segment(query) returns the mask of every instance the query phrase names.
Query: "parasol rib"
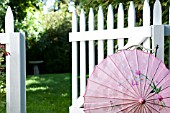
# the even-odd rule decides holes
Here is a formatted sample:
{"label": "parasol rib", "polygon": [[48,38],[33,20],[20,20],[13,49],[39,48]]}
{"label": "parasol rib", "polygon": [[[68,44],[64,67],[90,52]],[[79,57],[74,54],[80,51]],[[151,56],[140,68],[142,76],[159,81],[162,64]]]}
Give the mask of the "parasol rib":
{"label": "parasol rib", "polygon": [[[114,77],[109,76],[109,74],[108,74],[103,70],[99,67],[97,66],[95,66],[103,72],[110,77],[111,77],[111,80],[112,78],[115,82],[119,83],[118,81],[113,78]],[[124,86],[121,84],[120,84],[121,86],[130,92],[135,96],[137,95],[135,94],[129,90]],[[113,75],[115,74],[113,73],[112,73]]]}
{"label": "parasol rib", "polygon": [[[125,58],[127,65],[128,63],[129,70],[131,70],[132,70],[132,69],[129,64],[128,59],[127,61],[127,57],[124,51],[122,51]],[[132,77],[133,75],[133,80],[135,80],[134,75],[132,72],[132,71],[131,72]],[[139,94],[136,94],[139,96],[140,95],[138,85],[137,88]]]}
{"label": "parasol rib", "polygon": [[[109,57],[111,56],[107,57],[110,58],[112,62],[121,74],[124,78],[126,81],[127,79],[119,69],[112,59]],[[129,82],[128,80],[127,82],[131,87],[134,92],[136,92],[132,86]],[[138,95],[137,95],[138,97],[140,96]]]}
{"label": "parasol rib", "polygon": [[[160,64],[161,64],[161,60],[158,65],[154,74],[150,83],[151,85],[153,82],[153,80],[155,76]],[[150,86],[149,84],[145,93],[144,98],[148,96],[150,93],[151,92],[148,93]],[[154,60],[155,60],[155,59],[154,58]],[[153,63],[152,64],[153,66]]]}
{"label": "parasol rib", "polygon": [[120,93],[128,96],[134,98],[132,99],[136,99],[136,98],[132,96],[127,94],[128,93],[124,93],[118,90],[112,88],[99,83],[95,81],[93,81],[89,79],[89,81],[90,81],[103,86],[107,88],[111,89]]}
{"label": "parasol rib", "polygon": [[132,101],[136,101],[137,100],[128,99],[120,98],[108,97],[103,97],[105,96],[101,97],[91,96],[85,96],[85,97],[98,98],[102,98],[106,99],[104,98],[111,99],[124,100]]}

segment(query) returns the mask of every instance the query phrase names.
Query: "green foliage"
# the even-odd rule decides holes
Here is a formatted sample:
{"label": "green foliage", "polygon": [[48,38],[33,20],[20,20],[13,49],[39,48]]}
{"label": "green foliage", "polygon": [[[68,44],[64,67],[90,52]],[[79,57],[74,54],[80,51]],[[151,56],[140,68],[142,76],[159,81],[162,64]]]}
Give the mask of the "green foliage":
{"label": "green foliage", "polygon": [[6,11],[8,6],[7,5],[9,2],[9,0],[0,0],[0,21],[1,19],[0,24],[0,32],[4,32],[5,21],[5,17]]}
{"label": "green foliage", "polygon": [[46,26],[45,31],[45,32],[42,36],[39,42],[39,44],[41,47],[43,55],[45,67],[51,67],[47,69],[42,69],[45,70],[46,70],[46,72],[54,73],[55,72],[68,72],[70,67],[70,62],[69,64],[70,58],[70,44],[68,40],[68,33],[70,32],[71,28],[71,14],[68,12],[67,11],[68,7],[65,5],[61,5],[60,3],[60,10],[57,12],[53,12],[46,15],[45,16],[43,25]]}
{"label": "green foliage", "polygon": [[6,90],[5,92],[6,84],[6,80],[5,67],[4,60],[5,60],[4,56],[5,52],[4,50],[4,46],[0,45],[0,112],[3,113],[1,112],[5,111],[6,107],[6,102],[5,97],[6,99]]}
{"label": "green foliage", "polygon": [[[68,9],[67,5],[60,3],[60,10],[56,12],[51,12],[47,14],[43,14],[42,12],[36,11],[26,17],[27,19],[21,23],[25,23],[26,24],[21,24],[27,33],[27,61],[32,60],[43,60],[44,62],[43,66],[40,66],[42,70],[46,73],[64,72],[68,72],[70,67],[69,59],[70,53],[70,44],[68,40],[68,34],[71,29],[71,14],[67,11]],[[39,15],[36,17],[34,16]],[[27,23],[30,22],[30,24]]]}

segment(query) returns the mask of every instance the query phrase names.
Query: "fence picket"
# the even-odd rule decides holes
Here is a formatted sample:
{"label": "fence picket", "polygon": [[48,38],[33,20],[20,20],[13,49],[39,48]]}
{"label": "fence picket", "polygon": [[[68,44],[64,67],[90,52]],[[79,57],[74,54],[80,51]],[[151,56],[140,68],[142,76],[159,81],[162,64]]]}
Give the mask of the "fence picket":
{"label": "fence picket", "polygon": [[[163,62],[164,60],[164,26],[162,24],[162,9],[161,4],[159,0],[156,0],[155,5],[154,3],[153,14],[153,22],[152,31],[153,29],[152,36],[152,48],[156,47],[157,44],[159,47],[158,51],[157,52],[157,57],[161,59]],[[159,33],[158,31],[159,28]]]}
{"label": "fence picket", "polygon": [[[80,41],[80,71],[81,69],[80,74],[80,95],[84,95],[85,90],[86,86],[86,45],[85,41]],[[80,32],[85,32],[86,28],[86,23],[84,10],[82,8],[80,16]],[[81,38],[83,38],[82,36]]]}
{"label": "fence picket", "polygon": [[[100,6],[98,12],[98,31],[100,31],[104,29],[104,19],[102,6]],[[98,63],[100,63],[104,58],[104,41],[103,40],[99,40],[98,43]]]}
{"label": "fence picket", "polygon": [[[143,26],[147,26],[145,27],[150,26],[150,7],[148,1],[149,0],[145,0],[144,2],[143,11]],[[150,37],[146,37],[148,38],[144,41],[143,46],[146,48],[150,48]]]}
{"label": "fence picket", "polygon": [[[77,50],[78,50],[77,43],[75,40],[73,43],[72,41],[72,103],[74,103],[78,97],[78,83],[77,79],[78,75],[78,60],[77,62],[78,57],[77,59],[78,55]],[[72,32],[77,32],[78,28],[77,27],[78,23],[77,25],[77,15],[75,10],[73,10],[72,15]]]}
{"label": "fence picket", "polygon": [[[112,5],[110,4],[108,8],[107,21],[107,27],[108,31],[109,29],[113,29],[114,27],[114,17]],[[112,39],[108,39],[110,40],[107,40],[107,55],[112,55],[114,51],[113,52],[114,42]]]}
{"label": "fence picket", "polygon": [[8,7],[5,18],[5,32],[8,33],[13,33],[14,31],[14,19],[12,11],[9,5]]}
{"label": "fence picket", "polygon": [[[95,63],[95,54],[94,41],[92,40],[90,41],[89,42],[89,77],[91,75],[94,69]],[[94,31],[94,15],[93,10],[94,9],[90,8],[89,17],[89,31]]]}
{"label": "fence picket", "polygon": [[[133,1],[131,1],[130,4],[128,11],[128,28],[134,28],[136,23],[136,20],[135,9]],[[128,38],[128,43],[122,48],[125,49],[133,45],[138,45],[141,41],[142,40],[138,38],[138,40],[135,39],[138,37],[133,37],[129,39]]]}
{"label": "fence picket", "polygon": [[155,4],[154,2],[153,15],[153,25],[161,25],[162,23],[162,9],[161,4],[159,0],[156,0]]}
{"label": "fence picket", "polygon": [[[124,11],[122,3],[120,3],[119,6],[118,11],[118,15],[117,28],[119,29],[124,28]],[[118,46],[119,50],[121,48],[123,48],[124,44],[124,39],[118,39]]]}

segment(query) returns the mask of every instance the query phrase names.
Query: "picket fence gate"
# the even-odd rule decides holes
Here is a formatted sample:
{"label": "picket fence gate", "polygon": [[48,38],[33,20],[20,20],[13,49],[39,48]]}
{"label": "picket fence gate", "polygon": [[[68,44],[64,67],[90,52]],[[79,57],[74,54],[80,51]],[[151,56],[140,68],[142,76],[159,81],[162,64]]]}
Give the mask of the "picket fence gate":
{"label": "picket fence gate", "polygon": [[25,83],[26,79],[26,65],[25,40],[25,35],[24,33],[20,33],[14,32],[14,19],[12,11],[10,7],[8,7],[5,18],[5,33],[0,33],[0,44],[5,44],[6,46],[6,51],[10,53],[10,55],[6,57],[6,112],[9,113],[26,113],[26,87]]}
{"label": "picket fence gate", "polygon": [[[86,31],[86,25],[85,14],[83,9],[81,10],[80,19],[80,31],[78,31],[78,24],[77,20],[78,20],[77,16],[76,11],[73,11],[72,16],[72,31],[69,35],[69,41],[72,42],[72,104],[69,108],[69,113],[84,113],[83,108],[84,99],[83,96],[85,92],[86,84],[86,74],[87,76],[86,70],[89,66],[89,75],[92,73],[95,65],[95,41],[99,42],[97,46],[98,50],[97,53],[98,64],[104,59],[104,42],[107,41],[107,55],[110,55],[114,53],[114,40],[117,40],[117,44],[119,49],[123,49],[127,48],[132,45],[137,45],[143,43],[143,46],[147,48],[154,48],[158,44],[159,48],[157,52],[157,57],[164,61],[164,36],[170,36],[170,25],[164,25],[162,23],[162,7],[160,1],[158,0],[155,1],[153,11],[153,25],[150,25],[150,6],[147,0],[145,0],[143,8],[143,26],[135,27],[136,20],[134,3],[131,0],[128,12],[128,27],[124,29],[124,11],[122,3],[119,4],[118,12],[117,25],[116,30],[114,27],[114,18],[113,9],[110,4],[108,8],[107,21],[107,29],[104,29],[104,18],[102,8],[100,5],[98,12],[98,30],[94,30],[94,15],[92,7],[89,12],[88,23],[88,27],[89,31]],[[128,38],[128,42],[124,47],[124,38]],[[87,54],[86,52],[86,43],[88,43],[89,47]],[[89,62],[88,67],[86,63],[87,58],[86,57],[88,53],[88,55]],[[77,81],[80,74],[80,82]],[[80,67],[78,67],[78,62],[80,63]],[[170,7],[169,10],[169,17],[170,15]],[[170,17],[169,19],[169,24],[170,24]],[[80,70],[80,73],[77,71]],[[77,60],[80,59],[80,61]],[[80,89],[77,88],[80,87]]]}

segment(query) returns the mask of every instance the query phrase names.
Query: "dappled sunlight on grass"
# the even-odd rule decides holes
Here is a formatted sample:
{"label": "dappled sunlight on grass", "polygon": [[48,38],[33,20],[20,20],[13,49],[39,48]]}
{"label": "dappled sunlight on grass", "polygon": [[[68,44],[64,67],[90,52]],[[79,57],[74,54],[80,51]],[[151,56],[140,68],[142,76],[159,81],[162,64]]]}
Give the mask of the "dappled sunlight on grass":
{"label": "dappled sunlight on grass", "polygon": [[38,80],[30,79],[31,80],[27,80],[26,83],[27,86],[33,84],[39,84],[40,82]]}
{"label": "dappled sunlight on grass", "polygon": [[34,87],[36,88],[32,87],[31,89],[31,87],[26,89],[26,91],[33,91],[44,90],[48,89],[48,85],[47,87]]}
{"label": "dappled sunlight on grass", "polygon": [[30,113],[68,113],[68,109],[71,103],[71,75],[69,74],[44,74],[46,75],[32,76],[27,76],[27,83],[26,81],[27,87],[26,85],[27,89],[27,112]]}

